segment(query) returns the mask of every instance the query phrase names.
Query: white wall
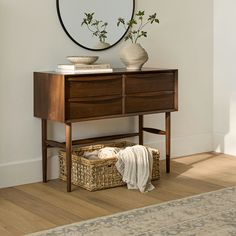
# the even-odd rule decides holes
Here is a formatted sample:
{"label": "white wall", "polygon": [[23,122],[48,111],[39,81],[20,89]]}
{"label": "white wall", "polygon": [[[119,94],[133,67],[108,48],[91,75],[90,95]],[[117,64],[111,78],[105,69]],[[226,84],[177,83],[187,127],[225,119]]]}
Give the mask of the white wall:
{"label": "white wall", "polygon": [[236,155],[236,84],[236,61],[235,57],[236,53],[236,33],[235,28],[236,16],[235,12],[236,6],[236,0],[215,0],[214,3],[214,149],[219,152]]}
{"label": "white wall", "polygon": [[[33,71],[54,69],[58,63],[64,63],[66,55],[91,55],[96,54],[100,56],[100,62],[111,62],[113,66],[121,66],[118,54],[123,44],[121,43],[113,48],[103,52],[91,52],[77,46],[64,33],[58,21],[55,5],[55,0],[0,0],[0,27],[1,31],[0,44],[0,108],[0,187],[10,186],[20,184],[39,181],[41,180],[40,120],[33,117],[33,93],[32,89],[33,83],[32,75]],[[167,0],[151,0],[145,1],[137,0],[137,9],[145,9],[147,13],[157,12],[161,21],[160,25],[148,27],[149,36],[147,40],[141,42],[148,52],[150,58],[147,64],[149,66],[179,69],[179,112],[172,114],[172,153],[173,157],[212,150],[212,80],[213,62],[212,58],[213,24],[213,0],[181,0],[177,1]],[[73,137],[86,137],[132,131],[137,123],[136,118],[131,118],[85,122],[74,125],[75,129]],[[162,138],[151,135],[145,135],[145,142],[160,149],[163,157],[164,153],[164,143]],[[55,137],[59,140],[63,140],[64,134],[64,126],[58,123],[54,125],[50,122],[49,127],[50,136]],[[145,120],[145,125],[163,128],[163,115],[148,115]],[[51,168],[52,177],[57,177],[57,160],[53,158],[54,162]]]}

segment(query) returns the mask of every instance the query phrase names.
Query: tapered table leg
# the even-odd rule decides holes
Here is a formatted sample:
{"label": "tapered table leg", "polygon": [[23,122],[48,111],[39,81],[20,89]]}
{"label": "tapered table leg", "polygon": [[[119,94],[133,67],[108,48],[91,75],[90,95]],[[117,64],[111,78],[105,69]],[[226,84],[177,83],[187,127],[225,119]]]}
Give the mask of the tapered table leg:
{"label": "tapered table leg", "polygon": [[71,174],[72,162],[71,158],[72,148],[72,125],[71,123],[67,123],[66,126],[66,156],[67,172],[67,192],[71,192]]}
{"label": "tapered table leg", "polygon": [[143,115],[139,115],[139,144],[142,145],[143,145]]}
{"label": "tapered table leg", "polygon": [[47,120],[43,119],[42,120],[42,172],[43,182],[46,183],[47,181],[47,146],[46,142],[47,138]]}
{"label": "tapered table leg", "polygon": [[165,122],[166,138],[166,172],[169,173],[170,173],[170,145],[171,141],[170,143],[171,129],[171,116],[170,112],[166,112],[165,115]]}

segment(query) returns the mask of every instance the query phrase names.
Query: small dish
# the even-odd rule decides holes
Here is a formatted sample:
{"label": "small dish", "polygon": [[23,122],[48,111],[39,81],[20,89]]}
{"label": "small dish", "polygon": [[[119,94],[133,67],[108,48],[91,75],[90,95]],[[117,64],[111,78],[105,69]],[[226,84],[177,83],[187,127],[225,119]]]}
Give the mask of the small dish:
{"label": "small dish", "polygon": [[73,64],[92,64],[96,61],[97,61],[99,57],[97,56],[68,56],[67,59]]}

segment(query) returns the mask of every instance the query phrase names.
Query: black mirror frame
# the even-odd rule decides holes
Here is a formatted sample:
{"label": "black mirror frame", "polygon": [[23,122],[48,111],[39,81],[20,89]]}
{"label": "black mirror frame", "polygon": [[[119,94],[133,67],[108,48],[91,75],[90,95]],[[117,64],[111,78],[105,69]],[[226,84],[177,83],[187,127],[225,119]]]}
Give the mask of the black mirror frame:
{"label": "black mirror frame", "polygon": [[[67,35],[74,43],[83,48],[91,51],[101,51],[106,50],[114,46],[120,42],[124,37],[128,31],[129,30],[129,26],[127,29],[124,33],[120,38],[119,40],[118,40],[113,44],[106,48],[100,49],[95,49],[89,48],[83,45],[78,42],[70,35],[65,26],[61,17],[60,11],[59,0],[56,0],[56,2],[57,14],[60,22],[63,29]],[[135,7],[135,0],[133,0],[133,7],[131,19],[134,17]]]}

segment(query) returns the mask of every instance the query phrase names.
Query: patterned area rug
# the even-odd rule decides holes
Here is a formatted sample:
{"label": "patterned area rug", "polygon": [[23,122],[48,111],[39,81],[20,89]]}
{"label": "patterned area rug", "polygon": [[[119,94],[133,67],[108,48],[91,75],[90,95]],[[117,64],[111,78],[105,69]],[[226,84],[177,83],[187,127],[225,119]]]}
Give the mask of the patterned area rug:
{"label": "patterned area rug", "polygon": [[171,236],[175,235],[182,236],[196,236],[236,236],[236,186],[216,191],[165,203],[146,207],[108,216],[68,225],[41,232],[30,234],[32,236],[60,236],[64,235],[69,236],[123,236],[129,235],[142,236],[146,235],[151,236]]}

